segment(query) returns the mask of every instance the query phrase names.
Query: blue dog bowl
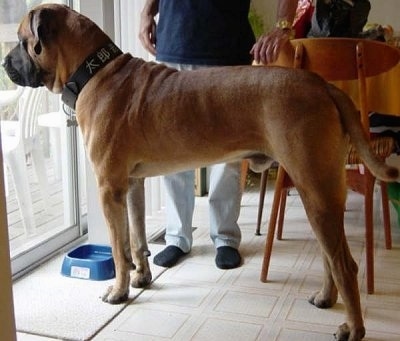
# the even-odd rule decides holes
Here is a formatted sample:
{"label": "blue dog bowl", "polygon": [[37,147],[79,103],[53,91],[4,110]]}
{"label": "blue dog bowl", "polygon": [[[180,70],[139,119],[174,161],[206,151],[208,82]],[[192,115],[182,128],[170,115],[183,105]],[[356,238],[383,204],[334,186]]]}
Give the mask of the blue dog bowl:
{"label": "blue dog bowl", "polygon": [[64,258],[61,271],[62,275],[75,278],[90,280],[97,280],[95,281],[111,279],[115,277],[115,267],[112,255],[111,247],[104,245],[86,244],[76,248],[69,252],[67,254]]}

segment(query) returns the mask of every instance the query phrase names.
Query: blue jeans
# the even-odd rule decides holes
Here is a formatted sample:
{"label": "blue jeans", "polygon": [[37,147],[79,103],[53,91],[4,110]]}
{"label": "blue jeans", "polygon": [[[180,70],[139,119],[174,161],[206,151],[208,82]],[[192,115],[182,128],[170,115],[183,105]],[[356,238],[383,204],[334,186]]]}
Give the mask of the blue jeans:
{"label": "blue jeans", "polygon": [[[241,232],[237,222],[239,217],[242,192],[240,187],[241,169],[241,162],[226,164],[218,164],[211,167],[209,193],[210,227],[210,236],[216,248],[223,246],[228,246],[238,249],[241,238]],[[193,243],[192,230],[192,221],[195,201],[194,190],[194,171],[186,171],[181,173],[165,176],[164,178],[166,190],[166,211],[167,215],[166,236],[166,244],[176,246],[186,253],[190,251]],[[174,64],[164,63],[169,66],[181,70],[191,70],[200,68],[205,66]]]}

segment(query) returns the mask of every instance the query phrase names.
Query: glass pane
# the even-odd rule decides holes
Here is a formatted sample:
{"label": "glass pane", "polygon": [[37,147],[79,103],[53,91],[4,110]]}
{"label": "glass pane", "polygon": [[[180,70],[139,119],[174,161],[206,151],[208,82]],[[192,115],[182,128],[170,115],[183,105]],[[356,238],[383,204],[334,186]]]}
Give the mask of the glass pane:
{"label": "glass pane", "polygon": [[[67,127],[70,112],[63,109],[59,96],[52,94],[44,87],[37,89],[16,87],[8,78],[3,68],[0,68],[0,108],[2,147],[3,152],[8,224],[13,273],[21,271],[72,240],[81,236],[83,232],[83,219],[86,212],[82,179],[84,179],[84,155],[76,127]],[[34,6],[49,1],[21,0],[3,0],[0,12],[0,61],[17,44],[17,28],[22,17]],[[52,1],[65,4],[67,1]]]}

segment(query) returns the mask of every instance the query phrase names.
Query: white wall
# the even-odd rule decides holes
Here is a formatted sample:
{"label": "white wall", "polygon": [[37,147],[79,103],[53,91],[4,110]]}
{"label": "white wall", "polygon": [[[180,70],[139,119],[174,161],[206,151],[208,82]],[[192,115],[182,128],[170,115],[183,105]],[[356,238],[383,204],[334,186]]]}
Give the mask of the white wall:
{"label": "white wall", "polygon": [[[0,266],[1,270],[0,289],[0,339],[5,340],[16,341],[16,336],[14,314],[13,308],[12,287],[12,281],[10,261],[10,255],[8,231],[6,204],[4,185],[4,176],[2,167],[3,163],[2,153],[0,148]],[[1,148],[1,135],[0,137],[0,146]]]}
{"label": "white wall", "polygon": [[[112,1],[106,0],[81,0],[80,7],[80,11],[92,19],[112,37],[117,45],[125,52],[131,52],[135,57],[139,57],[146,60],[150,58],[149,54],[143,47],[138,39],[140,14],[146,0],[116,0]],[[109,244],[109,240],[108,231],[102,211],[100,206],[97,186],[91,165],[88,162],[86,166],[87,182],[87,193],[89,242],[95,244]],[[164,205],[163,184],[159,177],[147,178],[145,183],[146,209],[146,216],[150,216],[161,210]]]}
{"label": "white wall", "polygon": [[[89,242],[96,244],[109,244],[109,241],[106,224],[104,219],[99,201],[99,195],[95,178],[91,165],[86,159],[86,179],[87,201],[87,215],[89,234]],[[79,5],[79,11],[91,19],[113,39],[115,38],[114,13],[114,1],[110,1],[104,0],[100,1],[96,0],[81,0]]]}
{"label": "white wall", "polygon": [[369,17],[369,22],[374,23],[378,23],[384,25],[390,24],[399,35],[400,33],[400,0],[370,0],[371,4],[371,11]]}

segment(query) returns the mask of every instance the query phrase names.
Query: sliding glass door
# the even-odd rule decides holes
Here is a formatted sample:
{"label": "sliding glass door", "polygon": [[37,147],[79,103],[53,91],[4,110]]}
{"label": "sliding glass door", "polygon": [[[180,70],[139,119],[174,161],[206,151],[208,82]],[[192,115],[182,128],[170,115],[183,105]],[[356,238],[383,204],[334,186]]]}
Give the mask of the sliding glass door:
{"label": "sliding glass door", "polygon": [[[61,104],[59,96],[52,94],[44,88],[36,89],[16,87],[7,77],[3,68],[0,68],[0,104],[1,134],[7,214],[9,242],[10,246],[12,271],[14,275],[23,273],[33,265],[42,261],[68,244],[79,239],[86,233],[86,214],[85,183],[85,158],[78,130],[74,121],[73,113]],[[0,12],[0,61],[17,42],[17,30],[19,21],[32,7],[45,2],[65,3],[71,6],[73,1],[3,0]]]}

